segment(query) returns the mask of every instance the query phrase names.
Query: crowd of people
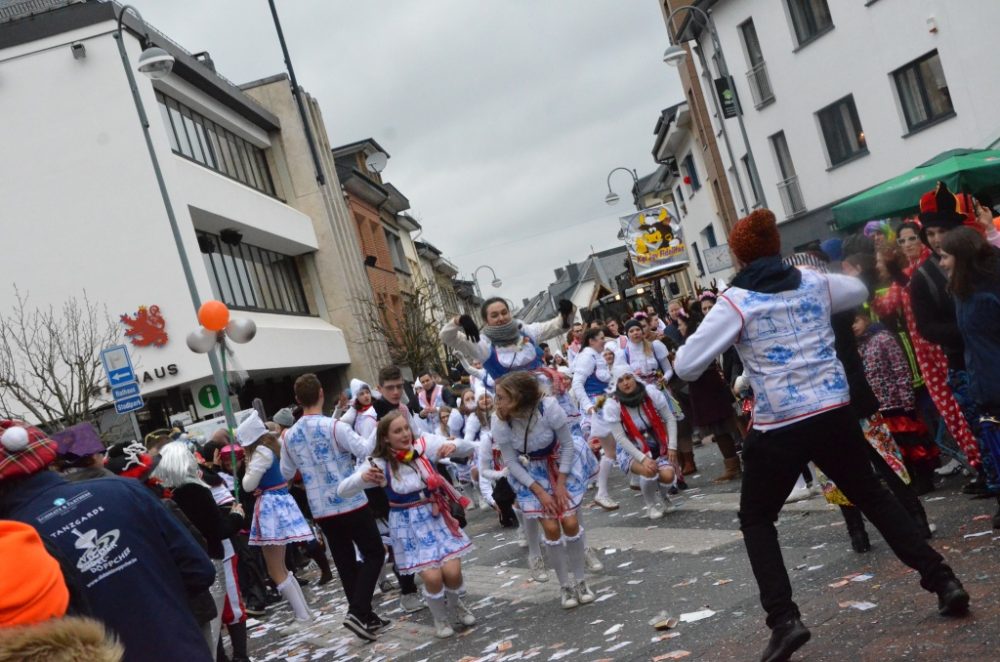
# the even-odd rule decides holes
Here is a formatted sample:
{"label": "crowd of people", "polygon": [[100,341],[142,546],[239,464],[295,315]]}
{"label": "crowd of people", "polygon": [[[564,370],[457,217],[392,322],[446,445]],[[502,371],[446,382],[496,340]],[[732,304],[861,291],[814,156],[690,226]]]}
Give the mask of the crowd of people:
{"label": "crowd of people", "polygon": [[87,422],[50,435],[22,421],[0,421],[0,563],[19,572],[0,579],[0,652],[62,648],[93,660],[249,660],[247,619],[284,600],[295,617],[283,634],[302,633],[316,618],[295,572],[315,561],[323,585],[338,576],[348,604],[342,625],[365,643],[375,641],[392,622],[372,608],[375,591],[399,591],[399,605],[407,614],[427,608],[436,637],[447,638],[478,621],[466,604],[462,560],[474,547],[464,530],[470,507],[495,512],[498,527],[518,528],[533,582],[558,581],[562,609],[595,602],[587,577],[603,567],[587,540],[584,504],[616,510],[609,486],[616,466],[642,497],[649,520],[664,520],[696,471],[694,446],[714,442],[725,467],[715,482],[742,480],[739,519],[772,638],[760,659],[785,660],[811,637],[793,600],[774,523],[785,501],[819,490],[841,509],[855,551],[870,550],[864,519],[876,526],[900,560],[919,572],[921,587],[938,595],[941,615],[964,615],[970,598],[943,557],[926,543],[935,530],[917,497],[934,489],[938,475],[966,470],[970,495],[993,498],[1000,490],[996,460],[1000,442],[1000,243],[988,204],[939,186],[921,199],[919,216],[899,224],[872,222],[857,236],[810,246],[783,259],[774,214],[760,209],[737,223],[728,240],[738,272],[729,287],[713,287],[668,303],[665,319],[653,305],[621,317],[580,322],[573,304],[562,300],[553,319],[532,325],[516,319],[504,299],[485,300],[482,327],[464,315],[441,328],[440,338],[462,361],[448,381],[430,369],[408,385],[399,366],[383,367],[374,386],[355,378],[335,403],[315,374],[298,376],[288,406],[268,416],[251,409],[237,427],[198,441],[180,429],[106,447]]}

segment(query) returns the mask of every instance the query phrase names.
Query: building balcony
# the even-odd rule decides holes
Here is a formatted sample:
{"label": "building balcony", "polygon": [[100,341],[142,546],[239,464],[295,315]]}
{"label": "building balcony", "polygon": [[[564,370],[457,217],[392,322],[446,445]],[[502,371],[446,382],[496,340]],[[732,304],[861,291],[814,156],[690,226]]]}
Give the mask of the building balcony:
{"label": "building balcony", "polygon": [[747,72],[747,76],[751,91],[755,107],[759,109],[775,101],[775,96],[768,76],[765,62],[763,60]]}
{"label": "building balcony", "polygon": [[793,176],[778,183],[777,186],[785,214],[787,218],[792,218],[804,212],[806,208],[797,176]]}

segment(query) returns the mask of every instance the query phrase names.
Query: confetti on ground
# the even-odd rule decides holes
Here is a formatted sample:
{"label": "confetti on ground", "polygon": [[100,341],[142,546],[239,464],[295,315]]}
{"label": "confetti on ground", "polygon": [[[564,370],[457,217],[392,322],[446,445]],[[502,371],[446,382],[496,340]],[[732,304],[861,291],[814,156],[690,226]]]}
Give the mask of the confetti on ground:
{"label": "confetti on ground", "polygon": [[498,652],[504,652],[508,650],[513,647],[513,642],[509,640],[501,642],[496,646]]}
{"label": "confetti on ground", "polygon": [[963,537],[966,539],[984,536],[992,534],[992,530],[983,531],[974,533],[966,534]]}
{"label": "confetti on ground", "polygon": [[589,625],[594,625],[599,624],[604,622],[604,620],[602,619],[597,619],[589,623]]}
{"label": "confetti on ground", "polygon": [[605,649],[605,652],[614,652],[623,648],[624,648],[632,643],[631,641],[624,641]]}
{"label": "confetti on ground", "polygon": [[644,581],[640,579],[641,580],[631,580],[627,581],[628,586],[629,585],[636,585],[640,584]]}
{"label": "confetti on ground", "polygon": [[719,556],[719,557],[712,558],[713,562],[718,562],[723,561],[727,558],[724,556]]}
{"label": "confetti on ground", "polygon": [[975,521],[990,520],[992,516],[987,514],[982,514],[984,515],[980,515],[973,517],[973,521]]}
{"label": "confetti on ground", "polygon": [[925,499],[926,502],[937,501],[942,500],[946,497],[940,496],[935,496],[937,497],[933,497]]}
{"label": "confetti on ground", "polygon": [[846,586],[850,580],[844,579],[827,585],[831,588],[840,588]]}
{"label": "confetti on ground", "polygon": [[822,543],[811,547],[811,550],[817,550],[821,549],[825,547],[827,543]]}
{"label": "confetti on ground", "polygon": [[608,548],[604,550],[604,554],[607,555],[611,555],[615,553],[616,553],[617,549],[613,548]]}
{"label": "confetti on ground", "polygon": [[818,565],[810,566],[807,569],[807,571],[814,571],[820,569],[824,567],[822,563]]}
{"label": "confetti on ground", "polygon": [[675,631],[673,632],[668,632],[651,638],[651,643],[657,643],[666,640],[678,637],[680,633]]}
{"label": "confetti on ground", "polygon": [[732,582],[734,580],[730,579],[720,579],[713,583],[713,585],[718,586],[724,585]]}
{"label": "confetti on ground", "polygon": [[557,660],[568,656],[578,651],[577,647],[572,649],[560,650],[555,653],[549,657],[549,660]]}
{"label": "confetti on ground", "polygon": [[617,594],[613,592],[601,596],[596,599],[594,603],[598,603],[606,600],[616,595]]}
{"label": "confetti on ground", "polygon": [[617,566],[619,568],[624,568],[630,566],[632,563],[632,561],[629,561],[622,563]]}
{"label": "confetti on ground", "polygon": [[680,615],[680,622],[695,622],[715,615],[717,613],[710,609],[704,609],[699,611],[684,613]]}
{"label": "confetti on ground", "polygon": [[685,650],[676,650],[671,652],[657,656],[653,657],[652,660],[654,662],[661,662],[665,660],[680,659],[689,656],[691,653]]}
{"label": "confetti on ground", "polygon": [[875,576],[869,573],[858,575],[854,577],[849,581],[856,582],[864,582],[871,579]]}
{"label": "confetti on ground", "polygon": [[875,608],[877,604],[866,601],[847,601],[838,603],[839,608],[853,608],[862,611],[866,611]]}
{"label": "confetti on ground", "polygon": [[616,624],[604,631],[603,636],[609,636],[617,633],[623,628],[623,624]]}

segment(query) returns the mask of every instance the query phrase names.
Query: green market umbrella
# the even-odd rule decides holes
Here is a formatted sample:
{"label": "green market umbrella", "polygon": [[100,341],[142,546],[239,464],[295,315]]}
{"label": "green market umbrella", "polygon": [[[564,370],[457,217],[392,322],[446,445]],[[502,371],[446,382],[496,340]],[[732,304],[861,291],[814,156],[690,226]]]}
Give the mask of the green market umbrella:
{"label": "green market umbrella", "polygon": [[951,192],[976,193],[986,191],[993,193],[1000,192],[1000,150],[985,150],[953,149],[940,154],[916,168],[864,191],[834,206],[832,210],[838,229],[845,229],[868,220],[897,216],[918,212],[920,196],[935,187],[937,181],[943,181]]}

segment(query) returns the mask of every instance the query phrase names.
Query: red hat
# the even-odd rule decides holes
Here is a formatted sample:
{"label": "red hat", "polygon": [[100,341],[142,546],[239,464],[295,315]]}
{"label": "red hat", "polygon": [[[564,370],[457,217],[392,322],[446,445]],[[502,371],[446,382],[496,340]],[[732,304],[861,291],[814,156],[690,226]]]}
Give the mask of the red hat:
{"label": "red hat", "polygon": [[924,228],[931,227],[950,229],[957,227],[966,221],[969,203],[958,196],[950,192],[944,182],[939,181],[935,189],[922,195],[919,202],[919,219]]}
{"label": "red hat", "polygon": [[31,475],[45,470],[57,457],[57,444],[46,436],[41,430],[22,421],[5,419],[0,421],[0,427],[3,431],[0,437],[0,480]]}
{"label": "red hat", "polygon": [[31,625],[65,615],[69,602],[69,594],[59,563],[47,552],[37,531],[29,525],[14,521],[0,521],[0,559],[5,569],[13,570],[0,573],[0,628],[21,625]]}
{"label": "red hat", "polygon": [[729,245],[732,252],[743,264],[749,264],[759,258],[780,255],[781,247],[781,241],[777,226],[775,215],[769,209],[757,209],[736,223],[729,235]]}

